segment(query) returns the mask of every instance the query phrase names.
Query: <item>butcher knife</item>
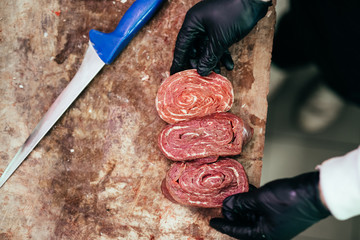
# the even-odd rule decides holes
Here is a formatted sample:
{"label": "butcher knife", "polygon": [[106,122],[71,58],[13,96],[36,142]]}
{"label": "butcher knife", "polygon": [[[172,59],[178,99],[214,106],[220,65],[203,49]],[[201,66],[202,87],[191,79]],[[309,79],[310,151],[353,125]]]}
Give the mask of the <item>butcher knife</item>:
{"label": "butcher knife", "polygon": [[106,64],[111,64],[114,60],[126,46],[135,35],[154,14],[161,5],[164,0],[136,0],[125,13],[114,31],[110,33],[105,33],[94,30],[90,30],[89,35],[89,45],[84,57],[82,64],[73,78],[51,106],[25,142],[18,151],[0,178],[0,188],[21,164],[43,137],[57,121],[60,117],[102,68]]}

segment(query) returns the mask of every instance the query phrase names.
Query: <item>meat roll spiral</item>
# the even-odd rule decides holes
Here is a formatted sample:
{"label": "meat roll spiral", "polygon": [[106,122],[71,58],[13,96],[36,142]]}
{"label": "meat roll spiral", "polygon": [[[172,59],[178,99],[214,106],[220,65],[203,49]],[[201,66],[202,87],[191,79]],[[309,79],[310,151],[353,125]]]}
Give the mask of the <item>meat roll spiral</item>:
{"label": "meat roll spiral", "polygon": [[217,161],[217,157],[212,157],[210,162],[208,157],[205,160],[201,159],[185,162],[177,162],[172,165],[161,185],[162,193],[170,200],[185,205],[208,208],[221,207],[224,199],[229,196],[235,194],[248,191],[249,187],[247,176],[242,165],[235,160],[228,158],[224,158]]}
{"label": "meat roll spiral", "polygon": [[212,156],[227,156],[240,154],[242,150],[242,146],[250,140],[254,130],[246,124],[240,117],[230,113],[215,113],[208,116],[197,118],[166,126],[161,132],[159,136],[159,147],[166,157],[175,161],[181,161],[190,160]]}
{"label": "meat roll spiral", "polygon": [[195,69],[183,71],[170,76],[161,84],[156,97],[156,107],[160,117],[165,121],[171,124],[196,117],[200,117],[219,112],[225,112],[231,109],[234,98],[232,83],[226,78],[213,72],[209,76],[203,77],[199,75]]}

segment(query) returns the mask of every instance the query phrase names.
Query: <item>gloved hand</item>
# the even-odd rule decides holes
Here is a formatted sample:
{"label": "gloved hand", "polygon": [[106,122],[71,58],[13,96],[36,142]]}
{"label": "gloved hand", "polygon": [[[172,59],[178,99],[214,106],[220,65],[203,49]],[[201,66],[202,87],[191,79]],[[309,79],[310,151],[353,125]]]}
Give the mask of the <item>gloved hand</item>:
{"label": "gloved hand", "polygon": [[312,172],[303,174],[293,178],[275,180],[253,191],[234,195],[224,199],[222,211],[225,218],[215,218],[210,220],[210,226],[225,234],[245,240],[249,239],[288,240],[295,236],[313,224],[330,215],[330,213],[321,201],[318,185],[319,183],[319,172]]}
{"label": "gloved hand", "polygon": [[204,0],[193,6],[187,13],[185,19],[178,35],[175,48],[173,62],[170,71],[171,74],[190,68],[197,68],[199,74],[203,76],[210,74],[211,70],[219,71],[219,60],[229,70],[233,69],[234,64],[228,49],[233,44],[239,41],[248,34],[260,19],[264,17],[271,2],[264,2],[260,0]]}

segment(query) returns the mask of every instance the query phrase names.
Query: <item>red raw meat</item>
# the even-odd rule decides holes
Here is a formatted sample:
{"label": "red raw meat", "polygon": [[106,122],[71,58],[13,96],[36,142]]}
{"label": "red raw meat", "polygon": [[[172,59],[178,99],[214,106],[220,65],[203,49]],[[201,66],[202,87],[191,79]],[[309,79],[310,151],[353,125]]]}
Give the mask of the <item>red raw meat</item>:
{"label": "red raw meat", "polygon": [[177,123],[172,125],[167,125],[161,132],[158,140],[160,149],[164,154],[168,158],[175,161],[181,161],[190,160],[212,156],[227,156],[240,154],[242,150],[243,145],[250,141],[254,130],[246,124],[240,117],[230,113],[214,113],[214,114],[207,116]]}
{"label": "red raw meat", "polygon": [[185,205],[208,208],[221,207],[224,199],[229,196],[235,194],[248,191],[249,187],[247,176],[242,165],[235,160],[228,158],[224,158],[217,161],[217,156],[204,159],[198,159],[193,161],[183,162],[177,162],[172,165],[161,185],[162,193],[170,200]]}
{"label": "red raw meat", "polygon": [[203,77],[198,74],[195,69],[183,71],[170,76],[161,84],[156,97],[156,108],[161,118],[165,121],[171,124],[196,117],[200,117],[219,112],[225,112],[231,109],[234,98],[232,83],[226,78],[213,72],[209,76]]}

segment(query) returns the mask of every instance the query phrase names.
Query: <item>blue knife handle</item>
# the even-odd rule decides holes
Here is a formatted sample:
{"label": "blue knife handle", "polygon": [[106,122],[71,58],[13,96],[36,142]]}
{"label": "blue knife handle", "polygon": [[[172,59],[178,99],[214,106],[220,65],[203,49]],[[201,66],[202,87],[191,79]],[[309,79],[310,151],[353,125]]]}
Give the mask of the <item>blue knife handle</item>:
{"label": "blue knife handle", "polygon": [[110,33],[105,33],[95,30],[90,30],[89,35],[90,41],[100,58],[107,64],[111,64],[114,60],[126,46],[135,35],[146,23],[155,13],[161,5],[164,0],[136,0],[125,13],[114,31]]}

